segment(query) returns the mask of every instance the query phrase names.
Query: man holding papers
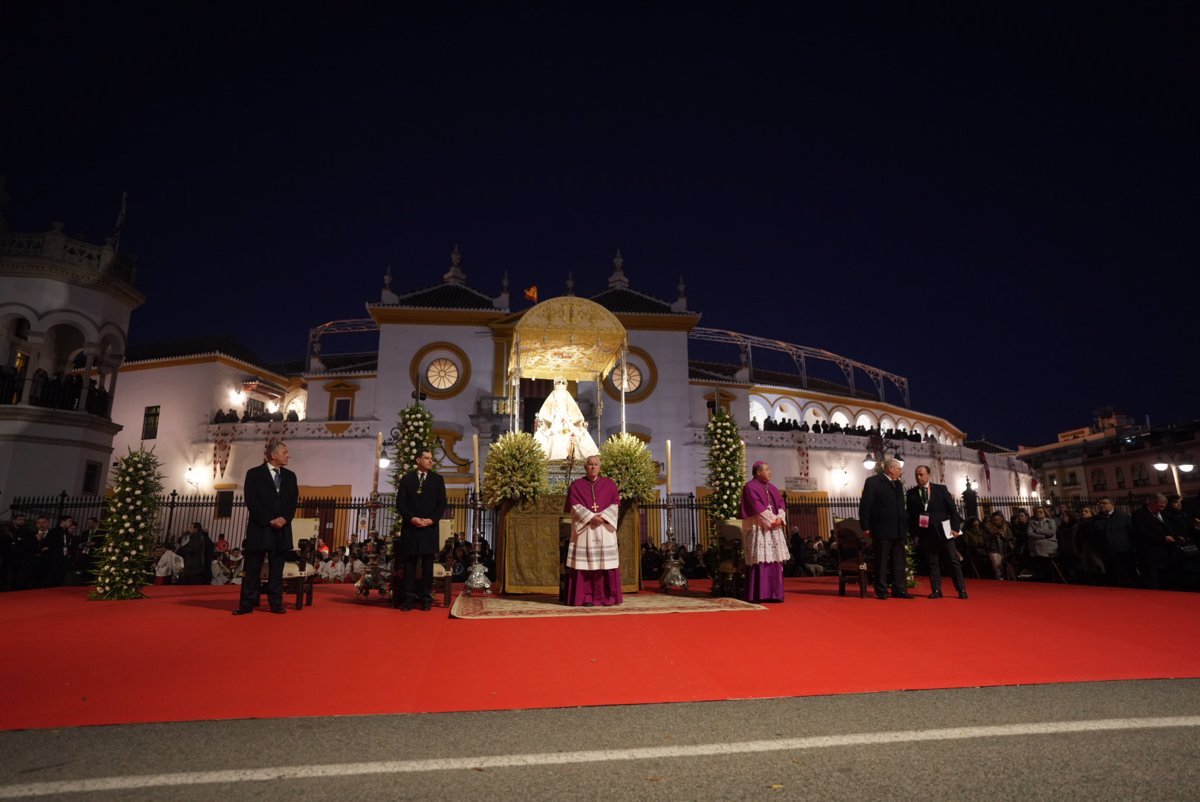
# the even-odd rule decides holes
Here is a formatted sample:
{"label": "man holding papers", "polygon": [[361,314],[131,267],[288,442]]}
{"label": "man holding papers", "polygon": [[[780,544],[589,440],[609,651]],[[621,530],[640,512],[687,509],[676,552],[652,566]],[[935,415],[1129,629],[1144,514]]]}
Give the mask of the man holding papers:
{"label": "man holding papers", "polygon": [[917,466],[915,473],[918,484],[907,492],[907,508],[909,519],[909,533],[917,537],[929,560],[930,599],[942,598],[940,558],[943,554],[952,566],[954,584],[960,599],[967,599],[965,581],[954,539],[960,535],[962,520],[947,486],[930,482],[930,468],[925,465]]}

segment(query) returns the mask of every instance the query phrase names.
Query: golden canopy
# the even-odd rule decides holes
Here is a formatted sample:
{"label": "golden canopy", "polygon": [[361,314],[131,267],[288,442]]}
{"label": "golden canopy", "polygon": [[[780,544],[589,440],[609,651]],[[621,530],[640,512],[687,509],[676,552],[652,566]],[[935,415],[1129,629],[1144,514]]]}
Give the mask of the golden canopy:
{"label": "golden canopy", "polygon": [[574,296],[564,296],[546,300],[529,309],[515,326],[512,350],[510,357],[510,374],[523,378],[550,379],[561,377],[569,381],[596,381],[608,375],[627,349],[627,334],[621,323],[611,312],[595,302]]}

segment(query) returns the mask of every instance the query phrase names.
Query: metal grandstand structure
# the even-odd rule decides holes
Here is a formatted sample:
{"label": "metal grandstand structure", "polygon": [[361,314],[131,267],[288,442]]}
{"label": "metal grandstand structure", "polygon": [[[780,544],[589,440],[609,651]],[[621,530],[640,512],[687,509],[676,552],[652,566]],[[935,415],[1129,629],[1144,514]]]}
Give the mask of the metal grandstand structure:
{"label": "metal grandstand structure", "polygon": [[747,365],[753,377],[753,349],[770,351],[784,354],[791,358],[799,371],[802,386],[809,388],[808,359],[815,359],[835,364],[842,370],[851,393],[855,392],[855,369],[859,370],[868,376],[874,384],[880,400],[885,400],[884,379],[888,380],[903,393],[905,407],[911,407],[908,379],[900,376],[826,350],[725,330],[697,327],[688,334],[691,340],[737,346],[746,355]]}

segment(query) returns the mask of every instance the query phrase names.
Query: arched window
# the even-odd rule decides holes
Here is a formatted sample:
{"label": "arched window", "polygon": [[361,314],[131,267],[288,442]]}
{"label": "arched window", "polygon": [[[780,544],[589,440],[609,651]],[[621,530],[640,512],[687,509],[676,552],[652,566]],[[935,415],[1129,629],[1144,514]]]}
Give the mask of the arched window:
{"label": "arched window", "polygon": [[1094,468],[1091,473],[1092,485],[1092,490],[1107,490],[1107,481],[1103,470],[1099,468]]}
{"label": "arched window", "polygon": [[1142,487],[1150,485],[1150,475],[1145,463],[1138,462],[1131,465],[1131,475],[1133,483],[1135,487]]}

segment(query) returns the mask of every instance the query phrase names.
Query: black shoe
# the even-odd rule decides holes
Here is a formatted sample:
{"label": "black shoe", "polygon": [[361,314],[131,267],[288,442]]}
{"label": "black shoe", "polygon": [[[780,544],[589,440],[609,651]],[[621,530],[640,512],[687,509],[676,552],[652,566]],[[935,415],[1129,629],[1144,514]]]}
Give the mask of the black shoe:
{"label": "black shoe", "polygon": [[255,611],[251,609],[247,610],[248,609],[237,609],[232,612],[233,615],[238,616],[246,615],[250,614]]}
{"label": "black shoe", "polygon": [[886,592],[875,591],[875,597],[880,600],[885,600],[889,597]]}
{"label": "black shoe", "polygon": [[419,609],[422,611],[430,611],[432,606],[431,601],[426,600],[422,600],[419,605]]}
{"label": "black shoe", "polygon": [[968,595],[966,591],[961,589],[958,593],[958,598],[961,599],[968,599]]}
{"label": "black shoe", "polygon": [[273,608],[269,611],[274,614],[282,615],[286,613],[286,610],[282,608]]}
{"label": "black shoe", "polygon": [[934,591],[928,595],[928,599],[939,599],[943,598],[943,593],[940,591]]}
{"label": "black shoe", "polygon": [[413,610],[413,605],[411,601],[405,601],[399,608],[401,611],[406,612]]}
{"label": "black shoe", "polygon": [[897,591],[893,590],[892,594],[892,598],[909,599],[915,598],[906,591]]}
{"label": "black shoe", "polygon": [[592,602],[585,602],[581,605],[584,607],[592,607],[594,606]]}

